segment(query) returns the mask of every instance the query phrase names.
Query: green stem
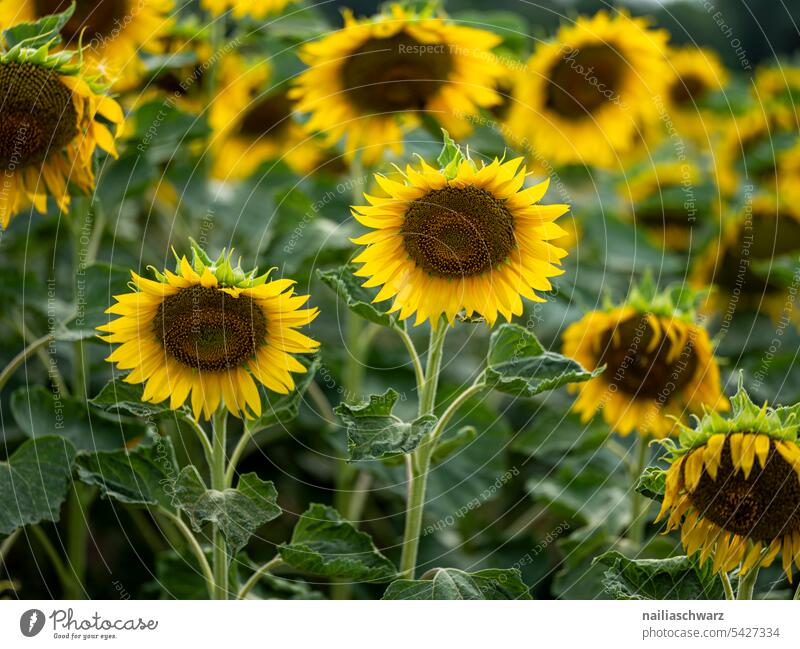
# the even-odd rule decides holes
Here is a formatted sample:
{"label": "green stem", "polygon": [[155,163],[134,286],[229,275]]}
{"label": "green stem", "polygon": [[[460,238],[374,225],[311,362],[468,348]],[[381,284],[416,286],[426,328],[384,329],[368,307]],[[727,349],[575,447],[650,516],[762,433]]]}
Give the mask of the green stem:
{"label": "green stem", "polygon": [[48,334],[34,341],[17,354],[5,367],[0,374],[0,392],[13,374],[28,358],[50,342],[52,336]]}
{"label": "green stem", "polygon": [[235,447],[231,455],[229,460],[225,478],[225,488],[232,487],[233,480],[235,473],[236,467],[249,442],[252,438],[256,431],[251,428],[246,421],[244,421],[242,434]]}
{"label": "green stem", "polygon": [[414,370],[418,390],[421,390],[425,380],[425,376],[422,364],[413,341],[407,331],[404,323],[402,328],[396,327],[394,330],[400,337],[409,354]]}
{"label": "green stem", "polygon": [[740,576],[737,597],[738,600],[752,600],[754,595],[754,591],[760,567],[757,562],[744,576]]}
{"label": "green stem", "polygon": [[37,524],[29,528],[33,535],[38,541],[56,572],[65,598],[67,598],[67,594],[73,589],[74,580],[72,575],[65,565],[52,543],[44,531]]}
{"label": "green stem", "polygon": [[164,542],[160,534],[153,528],[153,524],[145,513],[141,509],[130,507],[126,509],[133,522],[136,530],[154,554],[164,550]]}
{"label": "green stem", "polygon": [[171,520],[181,533],[188,543],[199,564],[207,586],[209,597],[214,598],[216,587],[215,576],[203,550],[194,534],[179,515],[173,513],[166,509],[159,509],[156,511]]}
{"label": "green stem", "polygon": [[[423,517],[427,482],[431,459],[438,437],[433,430],[412,454],[406,456],[408,475],[408,490],[405,527],[402,548],[400,571],[401,576],[408,579],[413,579],[416,568],[420,535]],[[432,414],[435,407],[437,389],[445,340],[448,328],[446,322],[440,320],[437,327],[431,331],[425,375],[419,398],[419,416]]]}
{"label": "green stem", "polygon": [[[212,463],[211,468],[211,486],[213,490],[222,491],[226,490],[226,439],[227,411],[224,406],[220,406],[214,414],[213,419]],[[213,565],[215,586],[214,591],[214,599],[228,599],[228,570],[229,566],[228,555],[223,534],[219,526],[215,524],[213,528]]]}
{"label": "green stem", "polygon": [[202,447],[206,461],[210,469],[213,463],[213,450],[205,430],[193,416],[185,416],[183,419],[190,427],[195,434]]}
{"label": "green stem", "polygon": [[14,544],[19,537],[23,528],[19,528],[13,532],[0,543],[0,576],[6,567],[6,559]]}
{"label": "green stem", "polygon": [[[628,532],[628,539],[640,547],[644,539],[647,521],[648,503],[646,499],[633,488],[632,493],[631,504],[632,508],[631,523]],[[631,485],[635,485],[647,465],[649,457],[648,450],[648,445],[643,437],[637,434],[635,443],[636,449],[636,458],[635,462],[631,464]]]}
{"label": "green stem", "polygon": [[89,539],[88,510],[96,495],[96,490],[78,482],[73,482],[68,498],[66,513],[66,548],[69,565],[74,575],[73,586],[70,590],[67,599],[84,599],[87,593],[85,586],[88,562],[87,555]]}
{"label": "green stem", "polygon": [[239,600],[244,599],[255,586],[263,575],[284,563],[279,555],[271,560],[259,567],[244,584],[239,591],[236,598]]}
{"label": "green stem", "polygon": [[720,573],[720,579],[721,579],[725,595],[725,599],[729,601],[735,599],[730,579],[724,571]]}

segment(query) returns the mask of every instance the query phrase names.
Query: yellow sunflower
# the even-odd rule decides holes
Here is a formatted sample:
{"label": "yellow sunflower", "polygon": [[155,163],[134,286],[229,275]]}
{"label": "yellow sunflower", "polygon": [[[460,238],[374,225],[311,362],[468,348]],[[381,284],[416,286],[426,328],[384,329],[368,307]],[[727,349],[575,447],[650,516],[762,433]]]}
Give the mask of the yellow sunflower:
{"label": "yellow sunflower", "polygon": [[[67,46],[76,46],[80,40],[85,47],[84,55],[89,63],[110,80],[115,89],[124,90],[135,84],[146,70],[140,53],[158,54],[164,50],[159,38],[168,31],[173,21],[170,15],[173,9],[173,0],[77,0],[74,12],[61,31],[62,36]],[[0,24],[7,26],[33,21],[44,16],[64,11],[69,8],[71,0],[3,0],[0,4]]]}
{"label": "yellow sunflower", "polygon": [[572,408],[587,422],[599,409],[612,430],[622,435],[628,435],[635,429],[640,435],[660,438],[669,435],[675,425],[674,418],[685,420],[689,413],[699,413],[703,406],[726,408],[726,401],[721,391],[719,372],[708,334],[703,327],[695,323],[690,310],[677,307],[666,294],[653,298],[635,290],[625,305],[603,311],[590,311],[579,321],[569,326],[563,336],[563,353],[591,370],[606,366],[605,371],[595,379],[574,388],[580,392]]}
{"label": "yellow sunflower", "polygon": [[760,66],[756,71],[753,88],[753,92],[758,103],[766,106],[768,111],[775,115],[775,119],[783,128],[796,130],[800,124],[800,118],[798,118],[797,103],[800,98],[800,66],[785,63],[774,66]]}
{"label": "yellow sunflower", "polygon": [[185,256],[179,260],[175,272],[156,273],[156,282],[132,273],[134,292],[115,296],[116,302],[106,311],[119,317],[97,328],[107,334],[101,338],[110,343],[120,344],[106,360],[115,364],[119,370],[131,370],[124,380],[132,384],[145,383],[142,401],[158,403],[169,399],[169,407],[176,410],[189,398],[195,416],[209,419],[221,404],[236,416],[260,416],[262,405],[256,381],[277,393],[285,394],[294,389],[292,374],[307,371],[291,354],[315,352],[320,344],[296,330],[312,321],[319,314],[316,308],[300,309],[309,296],[294,295],[292,279],[268,280],[269,273],[256,277],[255,271],[246,274],[240,267],[233,268],[225,252],[214,262],[193,244],[194,256],[191,264]]}
{"label": "yellow sunflower", "polygon": [[765,404],[760,408],[752,403],[740,385],[739,391],[732,401],[733,409],[729,419],[713,412],[706,414],[695,429],[682,427],[679,445],[670,447],[669,468],[666,472],[664,500],[657,521],[667,517],[667,531],[681,527],[681,539],[687,555],[698,554],[702,563],[713,557],[713,571],[729,573],[738,567],[742,577],[755,566],[769,566],[781,551],[783,568],[791,583],[793,560],[800,569],[800,442],[798,438],[797,407],[772,409]]}
{"label": "yellow sunflower", "polygon": [[468,317],[478,313],[492,326],[500,313],[508,320],[522,313],[522,297],[539,302],[545,301],[535,292],[551,290],[550,278],[561,274],[560,261],[567,253],[549,242],[567,234],[554,221],[569,210],[567,205],[539,205],[549,185],[546,181],[523,190],[526,173],[521,158],[503,162],[496,159],[489,164],[477,164],[459,152],[441,170],[421,161],[419,168],[407,166],[401,183],[378,174],[375,178],[387,197],[364,195],[369,205],[352,207],[353,217],[372,231],[352,241],[366,247],[353,261],[362,265],[355,275],[368,278],[364,287],[382,287],[375,298],[376,302],[393,298],[392,312],[398,311],[402,320],[416,313],[415,326],[429,320],[434,328],[443,313],[451,324],[462,310]]}
{"label": "yellow sunflower", "polygon": [[0,166],[3,170],[0,186],[0,226],[5,229],[14,215],[33,206],[40,213],[46,212],[48,194],[60,209],[66,212],[70,203],[69,184],[88,194],[94,187],[93,153],[98,146],[116,157],[115,137],[100,117],[113,125],[123,122],[123,111],[115,101],[102,94],[103,88],[96,78],[87,76],[81,65],[72,59],[78,57],[77,53],[63,52],[51,54],[46,45],[38,49],[14,48],[0,52]]}
{"label": "yellow sunflower", "polygon": [[516,90],[516,102],[512,105],[509,122],[514,132],[524,134],[540,156],[557,164],[581,163],[603,166],[614,165],[617,156],[631,150],[636,142],[636,134],[643,122],[657,118],[659,105],[653,98],[662,94],[669,74],[665,53],[667,34],[664,30],[650,30],[646,20],[620,12],[613,17],[602,11],[590,18],[579,16],[573,26],[561,26],[554,40],[540,43],[531,57]]}
{"label": "yellow sunflower", "polygon": [[416,124],[420,115],[425,114],[436,120],[458,139],[469,133],[480,107],[489,107],[501,102],[494,86],[504,71],[490,51],[501,39],[490,32],[453,24],[440,17],[419,14],[395,4],[385,13],[359,20],[346,11],[344,28],[302,48],[300,57],[309,67],[299,78],[290,95],[298,101],[297,110],[311,114],[307,126],[311,131],[322,132],[329,145],[345,139],[345,152],[349,160],[359,151],[365,164],[376,163],[386,148],[401,153],[404,127]]}
{"label": "yellow sunflower", "polygon": [[268,16],[277,14],[283,11],[286,7],[299,1],[300,0],[200,0],[201,7],[215,16],[221,15],[230,9],[232,14],[236,18],[242,18],[246,16],[250,16],[257,19],[262,19]]}
{"label": "yellow sunflower", "polygon": [[213,165],[212,174],[219,179],[238,179],[248,177],[265,161],[284,160],[295,173],[304,174],[312,170],[322,161],[324,152],[316,140],[293,119],[293,101],[288,98],[286,87],[270,88],[271,68],[267,61],[248,63],[236,55],[229,55],[221,63],[220,87],[210,106],[209,122],[213,131],[212,144]]}

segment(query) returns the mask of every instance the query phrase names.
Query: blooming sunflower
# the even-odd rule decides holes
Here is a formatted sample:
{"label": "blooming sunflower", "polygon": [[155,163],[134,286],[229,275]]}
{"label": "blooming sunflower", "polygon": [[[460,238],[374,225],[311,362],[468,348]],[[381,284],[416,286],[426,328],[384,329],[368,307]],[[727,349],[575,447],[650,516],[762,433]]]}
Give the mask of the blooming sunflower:
{"label": "blooming sunflower", "polygon": [[796,64],[784,63],[771,66],[760,66],[756,71],[754,80],[753,91],[756,101],[760,104],[766,105],[768,110],[776,116],[776,121],[784,128],[797,130],[800,120],[797,111],[797,103],[800,98],[800,68]]}
{"label": "blooming sunflower", "polygon": [[511,108],[509,123],[515,132],[524,133],[542,157],[556,164],[581,163],[610,167],[618,155],[627,153],[636,143],[635,135],[643,121],[657,117],[657,104],[652,97],[662,94],[669,71],[665,56],[667,33],[662,30],[651,30],[646,20],[621,12],[613,17],[602,11],[590,18],[579,16],[573,26],[561,26],[554,40],[540,43],[527,63],[527,73],[521,78],[516,90],[517,100]]}
{"label": "blooming sunflower", "polygon": [[714,572],[729,572],[739,566],[741,576],[754,567],[770,565],[782,550],[783,570],[792,581],[792,559],[800,569],[800,441],[798,437],[797,406],[772,409],[765,404],[760,408],[751,401],[740,385],[738,393],[732,400],[732,412],[728,419],[715,412],[706,413],[694,429],[682,426],[678,446],[670,445],[669,467],[666,473],[664,498],[658,520],[667,517],[667,531],[681,527],[681,540],[688,556],[698,553],[703,564],[712,556]]}
{"label": "blooming sunflower", "polygon": [[73,52],[50,53],[46,44],[37,49],[22,47],[0,50],[0,167],[4,170],[0,185],[0,226],[5,229],[13,216],[32,206],[42,214],[46,211],[48,193],[59,207],[66,212],[70,203],[69,183],[87,194],[94,186],[93,154],[97,146],[116,157],[114,134],[99,118],[118,125],[124,120],[122,110],[116,102],[103,94],[103,87],[96,77],[87,76],[83,67],[73,60]]}
{"label": "blooming sunflower", "polygon": [[643,436],[650,435],[659,438],[669,435],[675,424],[673,418],[685,419],[688,413],[699,412],[703,406],[726,408],[726,400],[721,391],[719,373],[708,334],[704,328],[694,322],[692,309],[667,293],[656,295],[648,288],[635,290],[623,306],[587,313],[582,319],[568,327],[563,336],[563,353],[592,370],[606,365],[605,371],[594,379],[575,388],[580,392],[573,407],[586,422],[600,409],[610,428],[622,435],[628,435],[635,429]]}
{"label": "blooming sunflower", "polygon": [[[123,90],[135,85],[145,71],[145,65],[141,58],[142,53],[158,54],[164,50],[159,38],[168,31],[173,22],[170,17],[173,7],[173,0],[76,0],[74,12],[60,32],[67,46],[76,46],[81,40],[85,47],[84,54],[88,62],[99,69],[111,81],[115,89]],[[72,0],[4,0],[0,5],[0,24],[7,26],[33,21],[48,15],[66,11]]]}
{"label": "blooming sunflower", "polygon": [[368,278],[364,287],[382,286],[374,301],[395,298],[391,310],[404,319],[416,313],[415,326],[429,320],[434,328],[443,313],[451,324],[462,309],[468,317],[478,313],[492,326],[500,313],[508,320],[522,313],[521,297],[540,302],[545,301],[535,291],[551,290],[550,278],[564,273],[558,266],[567,252],[549,243],[567,233],[553,221],[570,209],[567,205],[539,205],[549,185],[546,181],[523,190],[526,173],[520,157],[503,163],[496,159],[489,164],[477,164],[457,151],[450,161],[438,170],[422,160],[418,168],[407,166],[401,183],[379,175],[374,176],[387,197],[365,196],[370,205],[352,207],[353,217],[372,231],[352,241],[367,247],[353,260],[362,265],[355,275]]}
{"label": "blooming sunflower", "polygon": [[214,134],[212,141],[213,164],[212,172],[215,177],[223,179],[248,177],[263,162],[280,159],[284,161],[297,173],[305,174],[314,168],[323,158],[323,151],[316,140],[308,134],[293,118],[293,101],[289,99],[286,88],[270,89],[271,68],[266,61],[247,63],[235,54],[223,59],[219,90],[211,103],[209,122]]}
{"label": "blooming sunflower", "polygon": [[242,18],[246,16],[250,16],[257,19],[262,19],[268,16],[277,14],[281,12],[288,6],[299,0],[201,0],[201,7],[215,16],[221,15],[230,9],[234,18]]}
{"label": "blooming sunflower", "polygon": [[134,292],[115,296],[116,302],[106,311],[119,317],[97,328],[105,333],[102,340],[120,344],[106,360],[123,370],[131,370],[124,380],[131,384],[145,383],[143,401],[157,403],[169,399],[169,407],[176,410],[189,398],[195,416],[209,419],[221,403],[235,416],[260,416],[262,406],[255,380],[277,393],[285,394],[295,388],[291,372],[302,373],[307,370],[291,354],[314,352],[320,344],[296,330],[312,321],[319,314],[316,308],[300,309],[309,296],[293,294],[292,279],[268,280],[269,273],[256,277],[255,271],[246,274],[240,267],[233,268],[225,252],[214,262],[200,249],[193,245],[194,254],[191,264],[185,256],[179,260],[175,272],[156,273],[156,281],[144,278],[132,272]]}
{"label": "blooming sunflower", "polygon": [[469,120],[476,117],[480,108],[500,103],[495,81],[505,72],[490,51],[501,40],[496,34],[450,23],[442,18],[414,12],[394,3],[387,13],[359,20],[346,11],[344,28],[302,48],[300,57],[309,67],[299,78],[290,95],[298,101],[297,110],[311,114],[306,126],[311,130],[321,132],[331,145],[345,138],[345,153],[350,160],[359,150],[366,165],[376,162],[386,148],[401,153],[403,127],[417,123],[420,114],[429,114],[458,139],[471,131]]}

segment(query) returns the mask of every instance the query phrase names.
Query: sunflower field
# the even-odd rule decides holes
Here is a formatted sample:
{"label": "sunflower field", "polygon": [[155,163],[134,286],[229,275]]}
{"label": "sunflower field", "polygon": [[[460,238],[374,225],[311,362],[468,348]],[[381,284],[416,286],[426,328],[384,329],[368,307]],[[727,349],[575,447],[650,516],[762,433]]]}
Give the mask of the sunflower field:
{"label": "sunflower field", "polygon": [[758,48],[756,14],[735,13],[734,0],[623,4],[501,1],[306,2],[297,0],[1,0],[0,10],[0,590],[3,599],[464,599],[800,600],[800,125],[800,65],[790,43]]}

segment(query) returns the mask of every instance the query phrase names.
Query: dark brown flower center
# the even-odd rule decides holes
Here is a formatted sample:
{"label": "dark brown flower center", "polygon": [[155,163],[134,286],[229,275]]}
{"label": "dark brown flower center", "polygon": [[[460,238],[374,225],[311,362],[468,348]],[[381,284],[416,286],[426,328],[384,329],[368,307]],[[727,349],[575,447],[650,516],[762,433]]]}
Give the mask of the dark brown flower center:
{"label": "dark brown flower center", "polygon": [[626,66],[624,59],[609,44],[600,44],[578,49],[571,49],[563,51],[563,57],[549,70],[545,104],[548,108],[568,119],[577,119],[586,118],[604,104],[619,100],[618,94]]}
{"label": "dark brown flower center", "polygon": [[671,85],[669,89],[670,98],[673,103],[678,105],[689,104],[700,99],[706,94],[709,89],[704,80],[698,76],[693,74],[686,74],[675,80]]}
{"label": "dark brown flower center", "polygon": [[490,270],[506,259],[515,246],[513,218],[503,202],[481,188],[470,186],[459,188],[449,186],[439,190],[434,190],[410,203],[401,231],[407,252],[416,264],[432,275],[447,278],[461,278],[480,274]]}
{"label": "dark brown flower center", "polygon": [[743,471],[734,469],[730,448],[730,439],[725,439],[716,481],[704,471],[697,487],[689,496],[692,505],[704,517],[727,531],[759,541],[770,541],[788,533],[800,531],[800,483],[792,466],[783,459],[771,440],[766,463],[763,469],[756,457],[749,477],[745,479]]}
{"label": "dark brown flower center", "polygon": [[348,101],[362,112],[381,113],[399,111],[422,110],[447,80],[453,68],[452,56],[446,44],[421,44],[404,32],[385,39],[371,38],[349,55],[342,69],[342,80]]}
{"label": "dark brown flower center", "polygon": [[51,150],[59,151],[78,134],[77,122],[78,118],[72,99],[72,92],[60,81],[56,72],[30,63],[0,62],[0,168],[12,169],[41,163]]}
{"label": "dark brown flower center", "polygon": [[[67,43],[77,42],[82,32],[84,42],[111,35],[115,30],[119,31],[124,28],[128,13],[127,0],[77,0],[74,13],[62,29],[62,37]],[[71,0],[35,0],[36,15],[40,17],[65,11],[69,6]]]}
{"label": "dark brown flower center", "polygon": [[289,126],[292,112],[292,103],[285,92],[277,92],[257,101],[247,109],[241,121],[240,128],[241,133],[252,137],[269,136],[275,137],[281,133]]}
{"label": "dark brown flower center", "polygon": [[601,356],[598,365],[607,365],[604,375],[609,382],[628,395],[646,399],[656,399],[665,404],[691,381],[697,368],[697,361],[693,339],[689,337],[685,346],[677,356],[668,360],[672,347],[670,340],[663,332],[654,348],[650,349],[656,334],[647,318],[643,315],[632,317],[624,321],[613,331],[608,332],[600,342]]}
{"label": "dark brown flower center", "polygon": [[262,310],[252,299],[242,296],[235,298],[217,289],[193,286],[166,298],[159,307],[153,323],[153,331],[169,355],[189,367],[205,371],[222,371],[237,367],[252,359],[266,338],[267,322]]}

